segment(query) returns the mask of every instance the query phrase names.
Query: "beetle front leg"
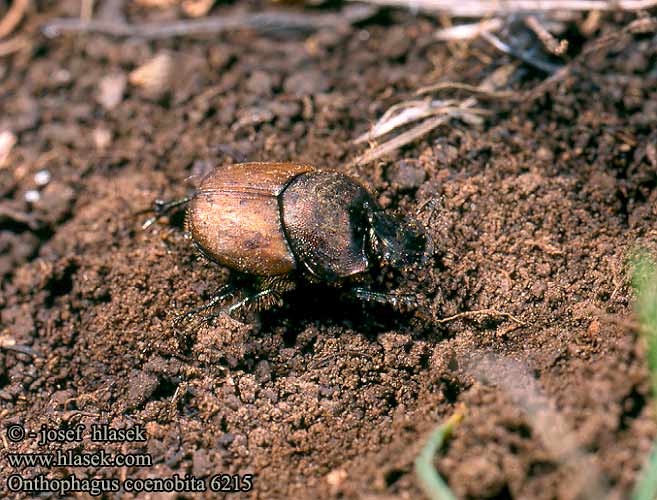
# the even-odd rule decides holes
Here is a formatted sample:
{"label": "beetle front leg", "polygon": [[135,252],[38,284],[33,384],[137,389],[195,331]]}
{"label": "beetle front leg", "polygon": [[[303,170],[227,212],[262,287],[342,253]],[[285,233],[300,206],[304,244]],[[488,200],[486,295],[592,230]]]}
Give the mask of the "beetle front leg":
{"label": "beetle front leg", "polygon": [[353,287],[349,292],[352,296],[365,302],[391,305],[394,307],[399,309],[406,308],[412,309],[417,307],[417,297],[413,294],[409,294],[393,292],[378,292],[360,287]]}
{"label": "beetle front leg", "polygon": [[155,201],[152,211],[156,214],[154,216],[145,221],[142,227],[143,231],[147,229],[159,219],[167,214],[173,210],[191,201],[191,197],[187,196],[186,197],[166,202],[159,199]]}
{"label": "beetle front leg", "polygon": [[252,305],[257,311],[268,309],[275,305],[281,305],[283,294],[295,288],[295,282],[287,276],[277,276],[263,279],[259,284],[259,290],[255,293],[249,295],[227,307],[223,308],[216,313],[209,316],[208,319],[216,317],[222,313],[226,313],[229,316],[240,309]]}
{"label": "beetle front leg", "polygon": [[[235,286],[232,284],[228,284],[220,288],[214,296],[205,304],[199,307],[193,309],[185,313],[180,314],[175,317],[173,321],[173,325],[174,329],[183,321],[202,312],[212,308],[225,299],[234,294],[235,290]],[[214,315],[209,315],[204,317],[205,321],[211,319]]]}
{"label": "beetle front leg", "polygon": [[[215,313],[210,314],[204,317],[204,320],[208,323],[213,319],[224,313],[231,317],[234,312],[255,302],[257,309],[265,309],[271,306],[272,303],[280,301],[280,293],[273,289],[268,288],[251,295],[248,295],[242,299],[228,306],[221,309]],[[267,307],[257,307],[258,305],[264,302]]]}
{"label": "beetle front leg", "polygon": [[232,313],[252,303],[258,304],[259,302],[267,300],[268,303],[270,299],[278,300],[279,298],[278,294],[272,289],[266,289],[260,291],[253,295],[249,295],[243,299],[231,305],[224,309],[224,310],[229,317]]}

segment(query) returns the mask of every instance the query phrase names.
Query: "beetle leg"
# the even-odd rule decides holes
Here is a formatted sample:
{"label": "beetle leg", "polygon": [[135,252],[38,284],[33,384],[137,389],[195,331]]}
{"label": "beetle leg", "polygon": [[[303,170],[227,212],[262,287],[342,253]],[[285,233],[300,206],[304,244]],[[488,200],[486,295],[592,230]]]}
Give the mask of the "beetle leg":
{"label": "beetle leg", "polygon": [[417,300],[414,294],[393,293],[385,292],[378,292],[359,287],[355,287],[350,290],[351,294],[358,299],[367,302],[372,302],[392,305],[393,307],[400,308],[406,307],[413,308],[417,307]]}
{"label": "beetle leg", "polygon": [[160,218],[167,214],[172,210],[191,201],[191,197],[188,196],[186,197],[166,202],[160,199],[156,200],[154,204],[153,211],[155,215],[144,222],[141,229],[145,230],[153,224]]}
{"label": "beetle leg", "polygon": [[268,297],[277,297],[279,293],[275,290],[268,288],[269,289],[262,290],[252,295],[249,295],[242,299],[214,313],[208,315],[204,317],[204,320],[209,323],[213,319],[225,312],[228,316],[232,316],[232,313],[243,307],[247,306],[249,303],[256,302],[256,303]]}
{"label": "beetle leg", "polygon": [[253,294],[248,295],[242,299],[221,310],[206,317],[206,319],[210,320],[224,312],[230,316],[236,311],[249,305],[254,304],[256,310],[261,310],[268,309],[276,304],[280,305],[283,294],[295,288],[295,283],[286,276],[274,276],[276,277],[267,278],[261,281],[260,285],[260,290]]}
{"label": "beetle leg", "polygon": [[235,311],[249,304],[254,304],[257,311],[268,309],[277,304],[280,305],[282,301],[282,295],[287,292],[295,288],[295,283],[286,276],[282,277],[277,276],[263,280],[260,284],[260,289],[257,293],[248,296],[236,303],[230,306],[225,310],[229,316]]}
{"label": "beetle leg", "polygon": [[[260,285],[261,289],[256,293],[249,295],[238,301],[213,313],[203,316],[203,321],[208,323],[213,319],[224,313],[230,316],[237,310],[250,304],[255,304],[257,309],[267,309],[281,300],[281,294],[294,288],[294,282],[286,278],[278,277],[274,277],[263,280]],[[182,321],[214,307],[220,302],[226,298],[234,294],[236,286],[230,283],[220,289],[206,304],[179,315],[174,318],[173,322],[174,328]]]}
{"label": "beetle leg", "polygon": [[[235,286],[231,284],[227,284],[218,290],[218,292],[205,304],[189,311],[178,315],[174,318],[173,323],[174,328],[181,322],[199,313],[210,309],[226,298],[232,295],[235,291]],[[214,316],[210,315],[204,319],[209,319]]]}
{"label": "beetle leg", "polygon": [[243,307],[252,302],[258,302],[270,296],[276,296],[276,291],[272,289],[268,288],[260,291],[252,295],[248,295],[243,299],[231,305],[224,309],[227,315],[231,316],[233,312]]}

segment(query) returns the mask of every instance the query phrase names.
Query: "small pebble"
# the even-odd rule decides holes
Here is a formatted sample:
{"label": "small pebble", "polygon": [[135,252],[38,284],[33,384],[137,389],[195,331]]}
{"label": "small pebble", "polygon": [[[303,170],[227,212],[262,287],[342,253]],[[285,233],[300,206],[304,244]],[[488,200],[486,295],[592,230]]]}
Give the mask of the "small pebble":
{"label": "small pebble", "polygon": [[26,202],[31,203],[35,203],[39,201],[41,197],[40,193],[36,190],[29,190],[25,192],[24,197]]}
{"label": "small pebble", "polygon": [[131,72],[129,76],[129,80],[132,85],[142,88],[146,97],[156,99],[161,97],[169,90],[171,83],[174,65],[174,61],[172,55],[167,52],[161,52],[154,57]]}
{"label": "small pebble", "polygon": [[127,78],[125,74],[121,73],[116,73],[107,75],[100,80],[98,86],[98,93],[96,99],[106,110],[111,110],[117,107],[122,101],[127,82]]}
{"label": "small pebble", "polygon": [[285,92],[300,97],[307,95],[312,95],[321,93],[327,91],[330,87],[330,82],[323,72],[315,70],[302,70],[295,73],[286,80],[284,84],[284,88]]}
{"label": "small pebble", "polygon": [[274,83],[273,79],[270,73],[262,70],[256,70],[251,75],[246,82],[246,88],[249,92],[259,96],[264,96],[266,97],[271,95],[273,91]]}
{"label": "small pebble", "polygon": [[50,181],[51,179],[51,175],[49,171],[44,169],[39,171],[34,175],[34,179],[35,183],[39,186],[43,186],[47,185]]}
{"label": "small pebble", "polygon": [[100,127],[92,130],[92,137],[95,145],[98,150],[103,150],[107,148],[111,143],[112,137],[111,131],[105,128]]}
{"label": "small pebble", "polygon": [[235,437],[232,433],[224,433],[218,440],[219,447],[220,446],[225,448],[228,447],[234,441]]}

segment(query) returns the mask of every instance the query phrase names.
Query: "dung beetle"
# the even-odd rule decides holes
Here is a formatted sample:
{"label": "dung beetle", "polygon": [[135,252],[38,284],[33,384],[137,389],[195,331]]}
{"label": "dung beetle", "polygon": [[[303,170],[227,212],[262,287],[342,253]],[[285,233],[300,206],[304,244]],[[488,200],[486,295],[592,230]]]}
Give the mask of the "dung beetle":
{"label": "dung beetle", "polygon": [[[185,227],[194,244],[204,257],[250,279],[255,292],[224,309],[228,314],[250,303],[262,310],[281,302],[284,293],[294,288],[300,280],[309,283],[350,284],[350,293],[363,300],[396,304],[412,302],[409,295],[378,292],[355,286],[365,273],[380,265],[386,264],[396,268],[403,268],[423,261],[428,240],[422,227],[415,221],[396,217],[386,213],[360,183],[338,171],[316,169],[308,164],[254,162],[219,166],[204,177],[193,196],[165,203],[156,201],[156,216],[148,220],[144,226],[151,225],[161,214],[189,202],[185,219]],[[181,316],[177,320],[211,308],[236,292],[236,285],[232,283],[222,288],[208,303]]]}

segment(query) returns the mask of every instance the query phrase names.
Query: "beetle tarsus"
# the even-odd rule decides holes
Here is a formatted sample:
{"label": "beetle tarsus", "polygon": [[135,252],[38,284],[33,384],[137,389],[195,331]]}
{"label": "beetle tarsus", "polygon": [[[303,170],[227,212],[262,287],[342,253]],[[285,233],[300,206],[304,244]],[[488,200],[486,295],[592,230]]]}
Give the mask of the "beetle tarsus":
{"label": "beetle tarsus", "polygon": [[155,201],[152,211],[154,212],[154,216],[145,221],[141,229],[146,230],[158,220],[176,208],[187,203],[191,201],[191,197],[188,196],[183,198],[172,200],[167,202],[163,200],[159,199]]}
{"label": "beetle tarsus", "polygon": [[225,311],[227,315],[232,316],[232,313],[249,304],[249,303],[253,303],[257,304],[262,301],[271,296],[275,296],[276,292],[272,289],[266,289],[260,291],[253,295],[249,295],[243,299],[227,307]]}
{"label": "beetle tarsus", "polygon": [[350,290],[351,294],[358,299],[367,302],[371,302],[391,305],[396,308],[413,308],[417,307],[417,299],[415,295],[402,293],[378,292],[367,289],[365,288],[357,287]]}
{"label": "beetle tarsus", "polygon": [[264,301],[268,302],[270,304],[272,300],[276,301],[280,300],[280,295],[275,289],[264,289],[254,294],[249,295],[238,301],[230,305],[225,307],[214,313],[209,314],[203,317],[203,321],[208,324],[214,319],[223,314],[225,314],[231,318],[234,312],[252,303],[256,303],[256,307]]}
{"label": "beetle tarsus", "polygon": [[[212,308],[225,299],[234,294],[235,290],[235,286],[231,284],[227,284],[218,290],[218,291],[208,302],[203,305],[186,312],[178,315],[174,318],[173,323],[174,329],[183,321],[202,312]],[[209,315],[203,318],[206,319],[211,319],[214,315]]]}
{"label": "beetle tarsus", "polygon": [[[295,288],[296,284],[286,276],[275,276],[262,279],[259,283],[257,292],[249,295],[243,299],[222,310],[230,316],[234,312],[245,306],[252,304],[256,310],[263,310],[268,309],[275,305],[281,305],[283,295]],[[219,311],[219,314],[223,311]]]}

